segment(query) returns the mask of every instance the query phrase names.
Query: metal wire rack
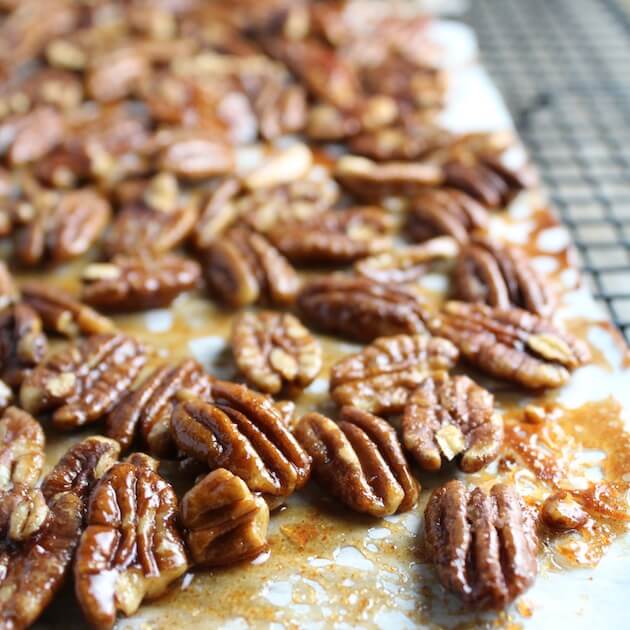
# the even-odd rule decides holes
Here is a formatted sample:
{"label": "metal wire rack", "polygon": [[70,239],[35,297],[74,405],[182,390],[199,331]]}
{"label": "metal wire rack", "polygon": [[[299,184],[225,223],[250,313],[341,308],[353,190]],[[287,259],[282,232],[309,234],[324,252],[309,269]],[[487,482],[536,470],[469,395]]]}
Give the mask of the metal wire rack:
{"label": "metal wire rack", "polygon": [[513,115],[519,132],[538,166],[552,203],[571,232],[580,257],[583,275],[590,284],[596,299],[605,305],[615,323],[630,342],[630,4],[620,0],[471,0],[471,6],[464,19],[476,30],[484,63],[501,90]]}

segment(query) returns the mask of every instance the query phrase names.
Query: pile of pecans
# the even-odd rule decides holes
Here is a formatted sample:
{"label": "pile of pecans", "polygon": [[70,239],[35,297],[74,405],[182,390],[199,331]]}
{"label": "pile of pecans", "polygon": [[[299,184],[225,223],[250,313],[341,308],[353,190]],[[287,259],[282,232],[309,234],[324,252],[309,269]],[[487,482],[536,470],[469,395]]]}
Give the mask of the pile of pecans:
{"label": "pile of pecans", "polygon": [[[430,19],[374,10],[373,3],[335,1],[241,0],[202,2],[48,0],[45,10],[40,0],[0,2],[0,241],[0,352],[0,627],[23,628],[33,623],[55,595],[72,567],[77,600],[91,626],[111,629],[118,613],[133,614],[144,600],[159,596],[190,567],[216,567],[251,559],[266,550],[270,514],[314,477],[324,492],[352,509],[378,518],[415,508],[421,490],[409,460],[425,471],[438,471],[453,462],[465,473],[479,471],[498,457],[504,426],[491,393],[470,377],[452,373],[460,358],[489,376],[532,390],[560,386],[589,358],[587,347],[550,321],[554,292],[521,252],[488,236],[489,219],[533,183],[528,165],[511,169],[503,158],[515,139],[496,133],[456,135],[440,127],[437,117],[447,98],[449,76],[436,64],[440,52],[428,37]],[[532,584],[536,573],[536,519],[513,488],[498,484],[488,493],[453,480],[434,492],[425,511],[426,545],[441,582],[473,607],[501,609]],[[192,358],[175,364],[120,330],[107,314],[164,307],[193,289],[231,309],[242,309],[234,321],[231,345],[242,383],[218,380]],[[285,398],[295,398],[320,375],[325,360],[319,339],[305,326],[368,345],[332,366],[329,395],[341,408],[335,420],[312,411],[299,418]],[[43,480],[44,418],[47,430],[74,431],[89,425],[102,434],[79,441]],[[78,296],[45,284],[46,269],[70,261],[81,265]],[[453,299],[436,308],[421,283],[429,271],[453,275]],[[158,471],[161,459],[174,461],[191,476],[183,498]],[[15,282],[12,270],[39,270],[40,282]],[[255,143],[261,156],[256,166],[244,167],[243,152]],[[66,338],[49,350],[50,336]],[[400,432],[389,421],[402,414]],[[296,271],[316,266],[319,276]]]}

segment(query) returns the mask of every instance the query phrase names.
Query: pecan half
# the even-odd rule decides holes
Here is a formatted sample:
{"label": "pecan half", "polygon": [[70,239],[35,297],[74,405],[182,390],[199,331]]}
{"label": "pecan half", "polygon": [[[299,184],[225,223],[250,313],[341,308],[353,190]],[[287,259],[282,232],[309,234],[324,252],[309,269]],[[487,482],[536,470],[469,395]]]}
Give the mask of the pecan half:
{"label": "pecan half", "polygon": [[424,323],[428,316],[424,302],[419,295],[400,287],[386,286],[366,279],[332,275],[327,277],[317,278],[305,283],[297,298],[297,304],[302,317],[320,330],[360,341],[369,342],[377,337],[401,333],[412,334],[425,331]]}
{"label": "pecan half", "polygon": [[63,116],[52,107],[40,106],[23,115],[14,117],[4,122],[0,127],[4,142],[8,144],[8,158],[11,166],[18,166],[34,162],[43,157],[61,141],[64,133],[64,123]]}
{"label": "pecan half", "polygon": [[181,502],[180,515],[182,524],[187,530],[186,541],[194,564],[209,567],[230,565],[256,557],[268,548],[267,537],[267,530],[269,519],[269,509],[265,501],[259,496],[252,494],[244,481],[227,470],[220,468],[211,472],[186,493]]}
{"label": "pecan half", "polygon": [[86,526],[77,549],[74,571],[76,596],[88,622],[97,628],[112,628],[115,622],[117,610],[131,616],[145,599],[153,599],[164,593],[170,584],[186,571],[188,563],[182,538],[177,526],[177,499],[172,486],[150,468],[129,463],[117,463],[97,483],[90,498]]}
{"label": "pecan half", "polygon": [[482,609],[502,609],[532,585],[537,571],[536,553],[537,541],[533,521],[521,499],[512,487],[502,484],[493,485],[489,497],[479,488],[469,489],[461,481],[451,481],[433,492],[425,510],[425,535],[427,547],[441,583],[462,598],[467,605]]}
{"label": "pecan half", "polygon": [[332,494],[353,510],[380,517],[411,509],[418,500],[418,485],[411,475],[395,431],[386,421],[361,410],[350,407],[343,407],[339,424],[317,413],[308,413],[300,421],[295,430],[295,435],[313,460],[313,472],[320,483]]}
{"label": "pecan half", "polygon": [[431,471],[440,470],[443,459],[452,460],[457,457],[459,468],[468,473],[477,472],[497,457],[503,439],[503,425],[501,417],[494,411],[494,400],[493,395],[466,376],[449,376],[448,372],[441,371],[427,376],[409,397],[405,407],[402,425],[404,446],[413,456],[423,469]]}
{"label": "pecan half", "polygon": [[93,422],[107,414],[123,397],[146,362],[145,349],[133,339],[121,334],[109,335],[97,335],[76,341],[69,347],[52,356],[28,374],[22,384],[20,395],[21,405],[33,414],[49,410],[53,411],[52,419],[55,426],[61,429],[71,429]]}
{"label": "pecan half", "polygon": [[590,358],[588,347],[583,342],[560,330],[553,324],[531,313],[515,308],[505,309],[478,304],[451,301],[445,305],[440,315],[432,325],[433,332],[449,339],[458,347],[463,357],[482,370],[497,378],[512,381],[525,387],[535,389],[560,386],[567,382],[572,370],[588,362]]}
{"label": "pecan half", "polygon": [[231,173],[235,165],[235,157],[234,150],[231,145],[208,138],[192,136],[188,138],[174,138],[160,153],[158,157],[158,163],[161,169],[173,173],[178,176],[192,180],[204,179],[209,177]]}
{"label": "pecan half", "polygon": [[423,335],[400,335],[378,338],[365,348],[359,352],[339,360],[331,367],[330,388],[332,399],[339,405],[348,405],[374,413],[398,413],[402,411],[410,395],[431,371],[450,369],[457,362],[458,352],[452,343],[445,339]]}
{"label": "pecan half", "polygon": [[297,318],[290,314],[263,311],[257,313],[245,312],[236,319],[233,325],[231,339],[235,360],[238,367],[252,385],[261,391],[273,394],[280,392],[284,388],[299,390],[305,388],[316,378],[322,368],[322,351],[319,343],[300,322]]}
{"label": "pecan half", "polygon": [[269,398],[243,386],[227,382],[217,381],[212,384],[212,404],[196,399],[185,400],[176,407],[171,419],[171,430],[175,443],[182,452],[208,465],[210,469],[225,468],[245,481],[250,490],[272,497],[286,497],[306,483],[310,473],[310,459],[287,428],[281,413]]}
{"label": "pecan half", "polygon": [[243,183],[249,190],[268,189],[287,184],[305,177],[313,163],[313,156],[311,151],[305,144],[296,144],[272,154],[244,177]]}

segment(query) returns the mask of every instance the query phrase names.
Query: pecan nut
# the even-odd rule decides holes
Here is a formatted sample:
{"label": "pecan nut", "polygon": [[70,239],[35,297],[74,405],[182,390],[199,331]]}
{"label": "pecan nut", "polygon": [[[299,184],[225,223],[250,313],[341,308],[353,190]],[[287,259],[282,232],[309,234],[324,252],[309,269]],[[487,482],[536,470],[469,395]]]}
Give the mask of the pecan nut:
{"label": "pecan nut", "polygon": [[236,364],[249,382],[260,391],[276,394],[284,388],[296,390],[304,389],[316,378],[322,368],[322,351],[319,343],[300,322],[297,318],[290,314],[275,313],[269,310],[257,313],[243,313],[235,320],[232,331],[231,340]]}
{"label": "pecan nut", "polygon": [[418,500],[418,483],[412,477],[394,429],[385,421],[364,411],[350,407],[344,407],[341,412],[341,418],[338,424],[315,412],[306,414],[296,426],[295,435],[313,460],[313,472],[320,483],[336,497],[353,510],[380,517],[411,509]]}
{"label": "pecan nut", "polygon": [[49,410],[53,411],[53,423],[59,429],[71,429],[93,422],[107,414],[123,397],[146,362],[146,350],[133,339],[121,334],[109,335],[97,335],[76,341],[68,348],[52,356],[28,374],[22,384],[20,395],[21,405],[33,414]]}
{"label": "pecan nut", "polygon": [[267,549],[267,530],[269,519],[269,509],[265,501],[259,496],[253,494],[241,479],[225,469],[220,468],[211,472],[186,493],[181,502],[180,512],[182,525],[187,529],[186,542],[194,564],[209,567],[229,565],[254,558]]}
{"label": "pecan nut", "polygon": [[459,353],[453,344],[445,339],[423,335],[398,335],[378,338],[360,352],[341,359],[331,367],[330,388],[332,399],[339,405],[348,405],[377,414],[398,413],[402,411],[410,395],[431,371],[451,369],[457,360]]}
{"label": "pecan nut", "polygon": [[176,138],[161,151],[158,157],[158,163],[161,169],[187,179],[194,180],[203,179],[214,176],[228,174],[232,172],[235,166],[235,154],[232,146],[213,139],[193,136],[189,138]]}
{"label": "pecan nut", "polygon": [[164,593],[170,584],[186,571],[188,564],[183,541],[177,526],[177,499],[172,486],[150,468],[126,462],[116,464],[98,481],[91,495],[87,517],[87,526],[81,537],[77,550],[74,571],[76,596],[87,619],[95,628],[112,628],[115,622],[117,610],[131,616],[145,599],[153,599]]}
{"label": "pecan nut", "polygon": [[19,300],[19,292],[12,276],[7,266],[4,262],[0,261],[0,311],[4,310],[5,308],[14,304]]}
{"label": "pecan nut", "polygon": [[488,495],[478,488],[469,489],[461,481],[451,481],[433,492],[425,510],[425,535],[427,547],[441,583],[446,588],[460,596],[466,604],[481,609],[502,609],[532,585],[537,572],[537,540],[533,521],[521,499],[512,487],[502,484],[495,484]]}
{"label": "pecan nut", "polygon": [[313,156],[311,151],[305,144],[295,144],[270,156],[261,164],[248,173],[244,178],[243,182],[248,189],[253,190],[274,188],[304,178],[313,165]]}
{"label": "pecan nut", "polygon": [[466,376],[450,376],[444,371],[427,376],[410,396],[405,407],[402,425],[404,446],[424,470],[435,471],[440,469],[443,459],[452,460],[457,457],[460,469],[468,473],[477,472],[497,457],[503,439],[503,425],[501,417],[494,411],[493,395]]}
{"label": "pecan nut", "polygon": [[532,313],[515,308],[503,309],[484,305],[451,301],[445,305],[440,315],[432,324],[433,332],[449,339],[457,346],[465,359],[482,370],[497,378],[512,381],[527,388],[536,389],[561,386],[569,380],[570,371],[590,361],[590,354],[586,344],[559,329],[553,324]]}

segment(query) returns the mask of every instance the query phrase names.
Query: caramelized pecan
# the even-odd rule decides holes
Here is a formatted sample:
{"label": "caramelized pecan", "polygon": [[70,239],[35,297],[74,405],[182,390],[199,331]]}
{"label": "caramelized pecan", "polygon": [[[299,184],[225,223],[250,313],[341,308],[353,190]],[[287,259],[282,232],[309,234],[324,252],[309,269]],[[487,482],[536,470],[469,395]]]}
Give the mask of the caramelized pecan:
{"label": "caramelized pecan", "polygon": [[425,534],[427,547],[441,583],[462,598],[467,605],[482,609],[502,609],[532,585],[537,571],[536,553],[537,540],[532,519],[521,499],[512,487],[502,484],[493,485],[489,497],[479,488],[469,489],[460,481],[451,481],[433,492],[425,510]]}
{"label": "caramelized pecan", "polygon": [[414,506],[418,497],[418,486],[410,472],[395,431],[386,421],[356,408],[344,407],[341,412],[341,421],[337,423],[317,413],[308,413],[299,421],[294,433],[313,460],[313,472],[320,483],[332,494],[353,510],[381,517],[408,510]]}
{"label": "caramelized pecan", "polygon": [[497,457],[503,439],[503,425],[501,417],[494,411],[494,399],[492,394],[464,375],[451,377],[447,372],[441,371],[427,376],[411,394],[405,406],[402,425],[404,446],[413,456],[423,469],[433,471],[440,470],[443,458],[450,461],[457,457],[460,469],[468,473],[477,472]]}
{"label": "caramelized pecan", "polygon": [[160,153],[158,157],[159,167],[178,176],[192,180],[204,179],[209,177],[231,173],[235,165],[234,149],[231,145],[208,138],[191,136],[190,137],[174,138]]}
{"label": "caramelized pecan", "polygon": [[458,357],[458,352],[454,345],[445,339],[423,335],[398,335],[378,338],[365,348],[359,352],[339,360],[331,367],[330,388],[332,399],[339,405],[348,405],[374,413],[398,413],[402,411],[410,395],[431,371],[449,369],[454,365]]}
{"label": "caramelized pecan", "polygon": [[182,525],[187,529],[186,540],[194,564],[208,567],[223,566],[254,558],[267,549],[267,530],[269,519],[269,509],[265,501],[259,496],[253,494],[241,479],[225,469],[220,468],[211,472],[186,493],[181,502],[180,512]]}
{"label": "caramelized pecan", "polygon": [[555,531],[566,531],[579,529],[585,525],[589,518],[589,514],[569,491],[559,491],[549,496],[544,502],[541,511],[541,516],[543,523]]}
{"label": "caramelized pecan", "polygon": [[296,144],[287,148],[271,154],[262,163],[247,174],[244,179],[244,184],[249,190],[268,189],[287,184],[305,177],[313,163],[313,157],[309,148],[303,144]]}

